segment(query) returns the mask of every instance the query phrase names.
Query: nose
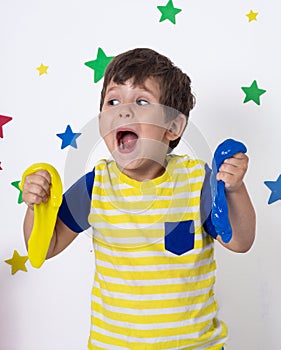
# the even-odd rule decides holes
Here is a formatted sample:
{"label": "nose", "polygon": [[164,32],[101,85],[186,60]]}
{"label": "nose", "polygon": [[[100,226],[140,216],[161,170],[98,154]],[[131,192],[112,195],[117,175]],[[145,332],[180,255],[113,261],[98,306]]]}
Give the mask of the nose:
{"label": "nose", "polygon": [[128,118],[132,115],[131,114],[127,112],[128,113],[119,113],[119,117],[122,118]]}
{"label": "nose", "polygon": [[118,112],[119,118],[132,118],[134,113],[133,112],[132,107],[128,105],[123,105]]}

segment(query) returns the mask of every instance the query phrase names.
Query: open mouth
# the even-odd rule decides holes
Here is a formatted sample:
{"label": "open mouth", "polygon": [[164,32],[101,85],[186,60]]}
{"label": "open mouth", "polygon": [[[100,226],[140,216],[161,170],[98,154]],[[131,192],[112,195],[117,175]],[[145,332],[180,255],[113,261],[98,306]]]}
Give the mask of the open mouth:
{"label": "open mouth", "polygon": [[134,131],[130,130],[120,130],[116,132],[116,137],[118,148],[122,153],[127,153],[131,152],[135,148],[138,138],[138,136]]}

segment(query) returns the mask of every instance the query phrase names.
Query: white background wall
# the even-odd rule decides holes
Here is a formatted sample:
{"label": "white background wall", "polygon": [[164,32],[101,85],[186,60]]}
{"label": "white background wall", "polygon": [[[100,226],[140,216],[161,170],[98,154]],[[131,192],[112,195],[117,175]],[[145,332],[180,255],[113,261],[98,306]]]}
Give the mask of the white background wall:
{"label": "white background wall", "polygon": [[[14,118],[3,127],[4,138],[0,140],[0,209],[0,350],[86,350],[90,316],[90,291],[94,267],[89,234],[84,233],[65,251],[36,270],[27,262],[28,272],[19,271],[11,276],[11,267],[3,261],[11,258],[15,249],[22,255],[26,255],[22,234],[22,223],[25,211],[25,204],[17,204],[18,192],[10,183],[21,179],[21,174],[30,164],[41,161],[52,163],[59,171],[67,188],[71,175],[64,174],[69,147],[61,151],[61,141],[55,134],[64,132],[68,123],[75,132],[80,132],[98,112],[101,81],[94,85],[92,71],[83,63],[95,59],[98,47],[102,48],[109,57],[135,47],[150,47],[170,57],[172,61],[191,76],[198,103],[190,119],[212,152],[222,140],[232,137],[243,141],[249,149],[250,165],[246,180],[257,214],[257,237],[253,249],[245,255],[234,254],[217,246],[218,275],[216,288],[221,317],[229,325],[230,333],[227,350],[280,350],[281,283],[279,273],[281,260],[280,201],[267,205],[270,192],[263,182],[267,180],[276,180],[280,173],[281,121],[280,86],[281,76],[280,63],[281,1],[241,0],[230,1],[220,0],[174,0],[174,6],[183,9],[176,17],[176,26],[168,21],[159,23],[160,15],[157,6],[167,4],[166,0],[141,0],[65,1],[45,0],[8,1],[0,0],[0,114]],[[261,98],[260,107],[252,102],[244,104],[243,86],[249,86],[256,79],[259,87],[268,91]],[[48,74],[39,76],[36,68],[42,63],[49,66]],[[259,13],[256,21],[248,22],[246,15],[251,10]],[[94,147],[92,157],[101,157],[100,147]],[[99,140],[95,129],[91,140],[94,146]],[[78,147],[82,144],[82,135],[77,141]]]}

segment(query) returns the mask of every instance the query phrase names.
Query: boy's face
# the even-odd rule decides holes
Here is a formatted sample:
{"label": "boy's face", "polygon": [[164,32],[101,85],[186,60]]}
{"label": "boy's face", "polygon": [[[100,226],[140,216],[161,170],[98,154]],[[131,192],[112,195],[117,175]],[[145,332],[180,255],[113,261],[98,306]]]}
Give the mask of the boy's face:
{"label": "boy's face", "polygon": [[113,156],[120,170],[127,175],[138,180],[145,180],[158,176],[163,172],[163,168],[169,144],[169,138],[167,132],[170,122],[166,121],[164,108],[159,104],[160,98],[160,90],[158,82],[152,78],[147,78],[142,86],[133,86],[131,81],[129,80],[123,84],[117,84],[112,81],[108,85],[99,119],[100,132],[109,150]]}

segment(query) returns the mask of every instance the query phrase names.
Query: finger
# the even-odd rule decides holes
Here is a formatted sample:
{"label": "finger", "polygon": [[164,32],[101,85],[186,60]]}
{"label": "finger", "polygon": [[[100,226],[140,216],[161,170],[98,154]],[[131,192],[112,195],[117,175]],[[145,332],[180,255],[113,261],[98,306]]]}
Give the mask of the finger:
{"label": "finger", "polygon": [[44,170],[40,170],[38,171],[34,174],[39,175],[43,177],[47,180],[48,183],[51,183],[51,177],[48,171]]}
{"label": "finger", "polygon": [[36,194],[29,192],[24,192],[23,191],[22,198],[26,204],[30,207],[33,207],[34,204],[40,204],[43,200],[44,199],[40,196]]}
{"label": "finger", "polygon": [[217,174],[217,178],[218,182],[220,180],[224,182],[225,184],[225,188],[229,190],[234,190],[238,188],[242,183],[242,179],[241,177],[237,178],[236,176],[223,172]]}
{"label": "finger", "polygon": [[219,172],[217,175],[216,179],[219,181],[220,180],[224,181],[226,184],[230,184],[230,183],[234,182],[234,175],[231,174],[226,172]]}
{"label": "finger", "polygon": [[46,190],[43,186],[39,185],[36,183],[28,183],[30,184],[25,184],[23,190],[26,194],[30,194],[38,196],[42,198],[43,198],[49,195],[49,193],[48,189]]}
{"label": "finger", "polygon": [[[33,192],[34,186],[37,188],[36,186],[38,186],[42,188],[45,192],[48,196],[49,195],[50,187],[50,176],[47,172],[43,171],[41,173],[41,171],[34,174],[27,176],[25,180],[24,187],[27,191],[29,191]],[[36,189],[35,191],[36,195],[38,192]]]}
{"label": "finger", "polygon": [[219,171],[219,173],[227,173],[231,175],[236,175],[245,173],[244,172],[244,171],[241,167],[235,166],[237,165],[223,163],[220,168]]}
{"label": "finger", "polygon": [[35,183],[28,183],[30,184],[25,184],[23,189],[22,196],[23,200],[27,203],[32,204],[40,204],[42,201],[47,202],[49,197],[49,191],[46,191],[42,186],[38,185]]}
{"label": "finger", "polygon": [[228,159],[234,158],[237,159],[244,159],[248,160],[248,157],[245,153],[239,152],[234,155],[232,155],[234,156]]}
{"label": "finger", "polygon": [[243,171],[247,170],[248,166],[248,157],[239,158],[237,157],[238,158],[231,157],[233,158],[229,158],[224,161],[223,165],[229,165],[234,167],[243,169]]}
{"label": "finger", "polygon": [[34,204],[39,204],[42,202],[47,202],[49,198],[49,191],[50,185],[47,186],[47,188],[37,184],[38,180],[38,175],[34,175],[36,176],[30,176],[30,178],[25,181],[22,194],[22,198],[23,200],[28,206],[33,207]]}

